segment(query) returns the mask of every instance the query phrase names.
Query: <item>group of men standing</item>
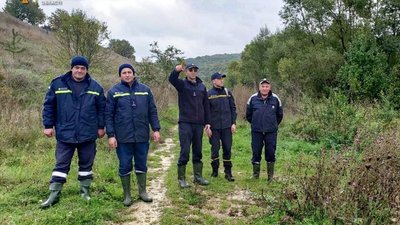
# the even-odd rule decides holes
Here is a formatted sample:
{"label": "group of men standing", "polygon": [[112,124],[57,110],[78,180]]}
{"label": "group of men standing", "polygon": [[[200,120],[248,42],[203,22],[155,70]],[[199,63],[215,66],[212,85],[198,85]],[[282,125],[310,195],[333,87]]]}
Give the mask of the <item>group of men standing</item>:
{"label": "group of men standing", "polygon": [[[76,148],[78,153],[80,192],[84,199],[90,200],[90,187],[93,176],[92,168],[96,152],[96,138],[102,138],[107,132],[109,148],[116,150],[119,161],[119,174],[124,194],[123,204],[127,206],[132,205],[131,190],[131,174],[134,167],[138,186],[139,198],[145,202],[152,202],[146,191],[147,159],[151,126],[153,141],[160,141],[160,125],[156,105],[150,88],[137,80],[135,70],[131,64],[122,64],[117,71],[121,81],[109,90],[106,99],[102,86],[88,74],[89,64],[87,59],[79,55],[71,59],[71,70],[53,79],[46,94],[43,109],[43,118],[44,134],[49,137],[56,136],[56,164],[53,170],[50,182],[50,197],[40,205],[44,209],[57,202],[70,169],[71,161]],[[236,130],[236,106],[232,93],[224,87],[225,74],[215,73],[211,76],[213,87],[208,91],[197,74],[199,68],[192,63],[186,66],[177,65],[169,76],[169,82],[178,90],[180,155],[178,161],[178,181],[181,188],[190,187],[185,177],[187,164],[190,157],[190,150],[192,148],[193,182],[203,186],[210,183],[203,177],[202,148],[203,131],[208,135],[211,146],[211,157],[212,177],[217,177],[220,162],[219,151],[221,144],[223,151],[222,160],[226,179],[231,182],[235,180],[232,174],[231,152],[232,144],[232,135]],[[253,177],[259,179],[261,152],[264,145],[268,172],[268,181],[273,179],[277,133],[278,126],[283,116],[282,105],[278,97],[272,93],[270,81],[264,79],[259,84],[259,91],[248,99],[245,118],[251,123]],[[185,80],[178,77],[183,70],[186,75]]]}

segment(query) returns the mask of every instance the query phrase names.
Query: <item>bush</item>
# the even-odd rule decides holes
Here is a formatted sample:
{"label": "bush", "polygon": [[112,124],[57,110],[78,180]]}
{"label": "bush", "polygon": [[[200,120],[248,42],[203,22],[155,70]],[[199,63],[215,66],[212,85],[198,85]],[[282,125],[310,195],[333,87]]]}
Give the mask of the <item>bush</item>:
{"label": "bush", "polygon": [[295,187],[290,188],[286,188],[282,204],[282,208],[293,216],[302,218],[303,217],[318,216],[331,219],[333,223],[378,224],[386,224],[400,222],[400,152],[397,150],[400,145],[400,132],[397,128],[399,124],[392,123],[393,127],[380,135],[369,147],[365,149],[364,153],[361,157],[355,152],[344,151],[340,152],[322,150],[319,160],[315,162],[310,162],[303,160],[299,160],[299,168],[303,168],[294,176],[298,179]]}

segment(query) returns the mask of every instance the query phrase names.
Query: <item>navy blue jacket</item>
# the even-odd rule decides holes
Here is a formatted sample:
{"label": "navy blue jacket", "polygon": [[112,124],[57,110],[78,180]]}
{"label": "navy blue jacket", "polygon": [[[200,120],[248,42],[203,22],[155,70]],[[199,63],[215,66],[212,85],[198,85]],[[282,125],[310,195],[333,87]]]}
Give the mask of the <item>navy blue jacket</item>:
{"label": "navy blue jacket", "polygon": [[179,79],[179,72],[173,70],[169,77],[169,82],[175,87],[178,92],[179,118],[179,122],[182,122],[198,124],[202,124],[202,125],[210,123],[210,112],[206,87],[205,87],[200,78],[196,77],[196,82],[194,83],[186,79]]}
{"label": "navy blue jacket", "polygon": [[210,119],[211,129],[224,129],[229,128],[236,123],[236,119],[237,115],[236,111],[236,107],[232,93],[228,89],[222,88],[216,88],[214,87],[208,91],[208,96],[210,107]]}
{"label": "navy blue jacket", "polygon": [[96,140],[98,135],[98,129],[103,129],[105,125],[104,118],[105,105],[106,101],[103,88],[100,84],[93,79],[87,73],[85,80],[81,82],[87,82],[87,86],[77,99],[72,92],[71,85],[72,73],[71,71],[67,73],[59,76],[52,80],[45,97],[42,114],[43,118],[43,126],[46,128],[51,128],[55,127],[57,140],[68,143],[79,143]]}
{"label": "navy blue jacket", "polygon": [[125,82],[122,81],[114,86],[108,91],[105,117],[106,119],[106,130],[108,137],[116,137],[117,141],[121,143],[148,142],[150,137],[149,136],[150,131],[149,124],[150,124],[153,131],[160,131],[160,125],[158,117],[157,110],[150,87],[140,83],[136,79],[131,87]]}
{"label": "navy blue jacket", "polygon": [[246,113],[246,117],[247,121],[251,123],[251,130],[255,132],[275,132],[278,130],[278,126],[282,120],[283,116],[283,110],[281,102],[278,96],[270,91],[266,99],[262,99],[261,95],[259,92],[255,94],[250,97],[247,103]]}

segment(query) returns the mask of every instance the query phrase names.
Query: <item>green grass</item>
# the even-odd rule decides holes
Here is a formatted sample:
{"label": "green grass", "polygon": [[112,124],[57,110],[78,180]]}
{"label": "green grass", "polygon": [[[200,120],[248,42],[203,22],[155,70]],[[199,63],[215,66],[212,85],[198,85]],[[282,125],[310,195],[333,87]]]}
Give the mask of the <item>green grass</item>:
{"label": "green grass", "polygon": [[[315,160],[315,152],[320,146],[297,141],[293,138],[283,128],[279,135],[276,169],[277,182],[267,183],[266,164],[263,160],[261,177],[258,181],[251,179],[252,172],[250,134],[249,125],[243,121],[238,123],[233,145],[232,154],[234,182],[229,182],[224,179],[222,164],[220,168],[219,178],[211,178],[210,153],[210,146],[208,140],[204,135],[203,144],[203,176],[210,181],[210,185],[205,187],[192,184],[192,166],[189,162],[187,169],[187,179],[193,187],[183,190],[178,187],[176,159],[179,154],[178,130],[171,132],[177,121],[177,109],[173,107],[163,112],[161,123],[162,127],[162,138],[172,137],[177,144],[173,152],[176,157],[167,173],[166,182],[167,196],[172,204],[163,208],[160,224],[278,224],[286,214],[279,209],[279,201],[281,197],[283,188],[287,186],[295,168],[288,169],[288,165],[292,164],[300,158],[310,160]],[[122,204],[122,191],[118,175],[118,160],[114,151],[109,151],[106,138],[98,140],[98,149],[93,169],[95,176],[91,190],[92,200],[88,203],[79,196],[79,184],[77,180],[77,157],[74,156],[67,182],[64,186],[59,203],[44,211],[39,208],[41,201],[46,199],[49,193],[48,184],[55,161],[54,156],[55,140],[43,137],[41,129],[37,128],[31,130],[18,138],[14,137],[12,145],[8,145],[0,151],[1,156],[0,163],[0,224],[100,224],[129,222],[129,218],[126,214],[126,209]],[[149,158],[148,167],[154,167],[160,166],[160,158],[166,153],[162,153]],[[132,192],[136,202],[136,185],[133,181]],[[161,174],[149,174],[149,179],[156,179]],[[156,148],[156,144],[151,144],[152,149]],[[2,134],[6,137],[13,136],[9,134]]]}

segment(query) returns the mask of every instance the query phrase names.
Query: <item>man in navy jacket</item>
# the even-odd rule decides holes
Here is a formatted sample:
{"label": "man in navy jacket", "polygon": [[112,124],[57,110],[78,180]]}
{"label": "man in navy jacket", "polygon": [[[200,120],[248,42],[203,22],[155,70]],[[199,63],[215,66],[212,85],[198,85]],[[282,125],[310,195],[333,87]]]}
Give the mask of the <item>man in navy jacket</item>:
{"label": "man in navy jacket", "polygon": [[150,131],[149,124],[153,131],[153,137],[154,141],[159,141],[160,137],[160,125],[158,117],[157,110],[152,93],[149,87],[139,82],[135,75],[135,70],[131,64],[122,64],[119,68],[120,83],[114,85],[108,92],[105,117],[106,117],[106,128],[109,146],[112,149],[116,148],[117,155],[119,159],[119,176],[120,176],[125,198],[123,203],[126,207],[132,204],[130,185],[131,173],[133,168],[132,159],[133,159],[138,186],[139,198],[146,202],[152,202],[152,198],[147,195],[146,188],[147,158],[149,147]]}
{"label": "man in navy jacket", "polygon": [[93,177],[92,168],[96,152],[96,139],[104,137],[104,113],[106,100],[102,86],[88,75],[88,63],[87,59],[81,56],[76,56],[71,61],[71,70],[65,74],[57,77],[53,79],[48,89],[43,106],[43,118],[44,134],[48,137],[56,136],[57,141],[56,150],[56,164],[53,170],[49,188],[51,192],[49,197],[45,202],[41,204],[42,209],[48,207],[55,203],[58,198],[69,172],[71,162],[75,149],[77,149],[79,161],[79,166],[78,179],[80,182],[80,188],[81,194],[86,200],[90,200],[89,189]]}
{"label": "man in navy jacket", "polygon": [[246,114],[246,118],[249,123],[251,123],[252,147],[253,157],[252,155],[253,173],[253,177],[258,180],[260,173],[260,165],[262,148],[265,146],[265,158],[267,165],[268,180],[272,181],[274,173],[275,154],[277,141],[277,136],[278,126],[282,120],[283,116],[283,110],[281,102],[278,96],[272,92],[270,82],[266,79],[262,79],[259,84],[259,91],[250,97],[247,103]]}
{"label": "man in navy jacket", "polygon": [[187,162],[189,161],[190,145],[192,145],[192,157],[194,178],[194,182],[203,185],[207,185],[210,183],[202,177],[202,170],[203,166],[202,159],[202,148],[203,126],[207,133],[210,132],[210,112],[206,88],[199,77],[197,77],[197,72],[199,68],[193,64],[189,64],[185,67],[186,79],[179,79],[179,75],[183,70],[183,66],[178,64],[169,76],[169,82],[175,87],[178,92],[179,118],[179,137],[181,150],[178,162],[178,181],[181,188],[185,188],[190,187],[186,181],[185,176]]}
{"label": "man in navy jacket", "polygon": [[237,115],[235,102],[232,93],[228,89],[224,87],[224,79],[227,75],[216,72],[211,77],[213,88],[208,91],[208,95],[210,107],[211,132],[208,133],[209,139],[211,146],[211,155],[212,177],[218,177],[219,159],[219,150],[222,143],[223,155],[223,162],[225,177],[230,182],[234,181],[232,174],[231,150],[232,144],[232,135],[236,130],[236,119]]}

